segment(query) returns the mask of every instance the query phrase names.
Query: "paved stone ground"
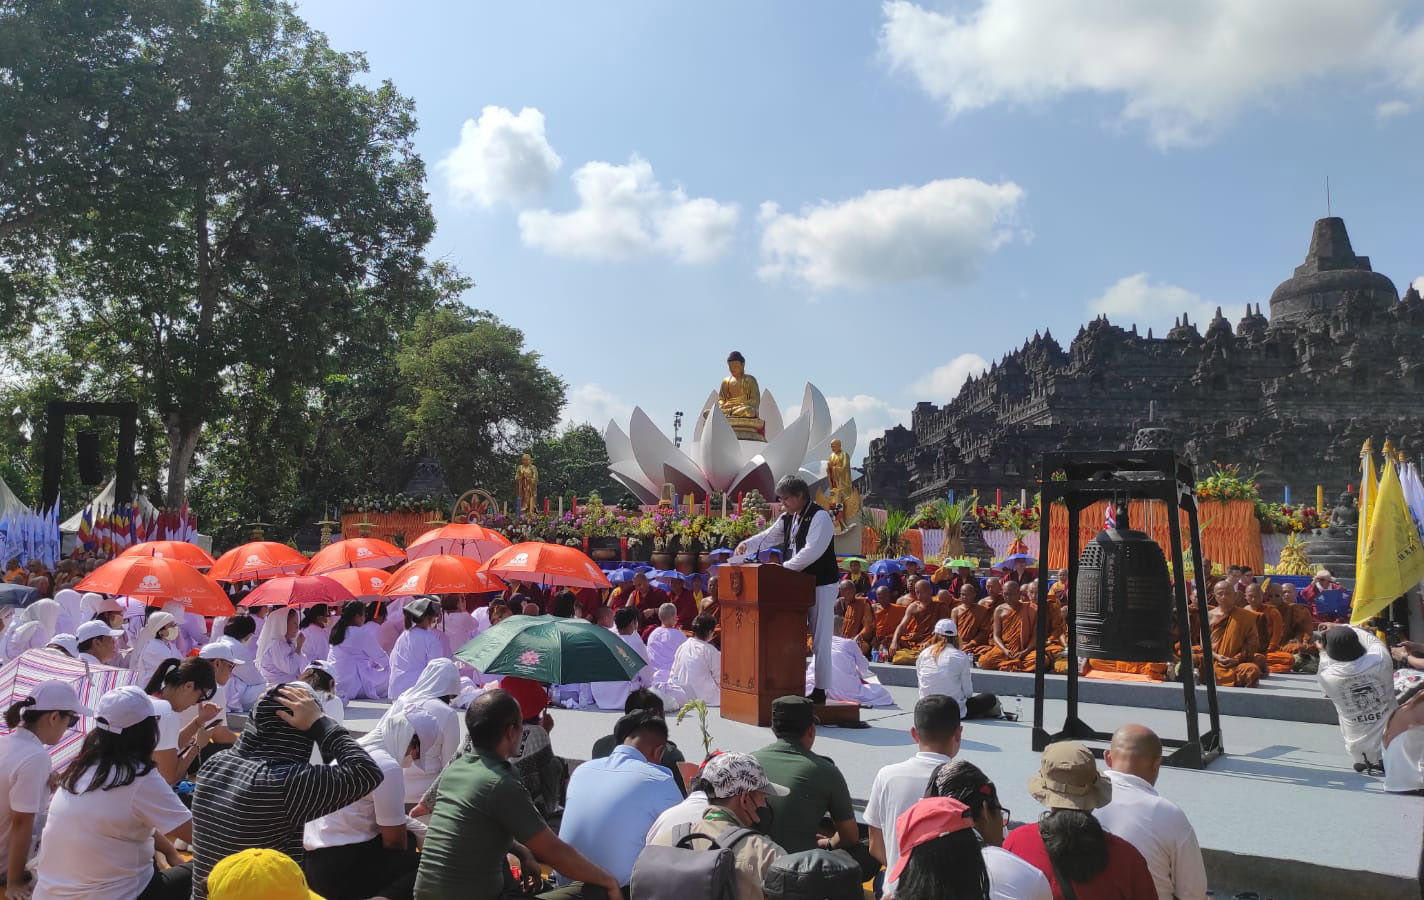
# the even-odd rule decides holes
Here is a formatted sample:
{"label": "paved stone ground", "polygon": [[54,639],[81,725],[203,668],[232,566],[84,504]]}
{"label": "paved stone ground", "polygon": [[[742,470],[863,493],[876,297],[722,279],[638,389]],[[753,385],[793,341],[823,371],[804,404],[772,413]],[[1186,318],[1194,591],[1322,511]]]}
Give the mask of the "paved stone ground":
{"label": "paved stone ground", "polygon": [[[1424,831],[1424,799],[1384,794],[1379,781],[1353,772],[1336,725],[1228,716],[1222,718],[1225,754],[1204,771],[1164,769],[1158,788],[1187,811],[1203,846],[1216,898],[1251,889],[1273,900],[1358,897],[1419,899]],[[862,808],[877,769],[913,753],[908,734],[916,692],[911,687],[889,687],[901,709],[862,710],[871,728],[860,730],[823,728],[814,749],[833,758],[845,774],[858,809]],[[967,721],[961,753],[993,778],[1016,823],[1035,819],[1040,809],[1027,793],[1026,779],[1037,770],[1038,756],[1030,746],[1031,699],[1025,697],[1023,722]],[[570,759],[587,759],[595,739],[612,731],[615,713],[553,710],[555,751]],[[1182,737],[1186,726],[1181,711],[1084,704],[1079,715],[1098,731],[1110,731],[1127,722],[1142,722],[1166,737]],[[770,741],[769,731],[722,719],[714,710],[708,722],[713,748],[751,751]],[[673,737],[690,760],[701,757],[701,734],[693,716],[672,727]],[[378,718],[383,704],[357,702],[348,713],[349,727],[360,732]],[[1063,721],[1065,703],[1050,699],[1045,709],[1050,731]]]}

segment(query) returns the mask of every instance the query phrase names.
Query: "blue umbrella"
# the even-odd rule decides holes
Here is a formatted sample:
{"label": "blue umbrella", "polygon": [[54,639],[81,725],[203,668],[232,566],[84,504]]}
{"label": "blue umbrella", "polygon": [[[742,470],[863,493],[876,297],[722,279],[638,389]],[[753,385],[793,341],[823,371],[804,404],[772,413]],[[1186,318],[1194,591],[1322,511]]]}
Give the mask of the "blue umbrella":
{"label": "blue umbrella", "polygon": [[640,563],[632,566],[631,569],[636,573],[647,573],[653,571],[655,571],[653,566],[645,563]]}
{"label": "blue umbrella", "polygon": [[778,559],[782,559],[782,553],[780,549],[775,547],[762,549],[757,555],[757,558],[763,561],[769,560],[773,555]]}
{"label": "blue umbrella", "polygon": [[607,572],[607,577],[610,583],[616,585],[626,584],[632,582],[637,573],[634,569],[621,567]]}
{"label": "blue umbrella", "polygon": [[709,551],[705,554],[709,560],[716,561],[724,561],[734,555],[734,551],[730,548],[720,547]]}
{"label": "blue umbrella", "polygon": [[0,583],[0,605],[6,605],[18,607],[26,606],[39,596],[38,588],[12,583]]}
{"label": "blue umbrella", "polygon": [[881,576],[902,573],[906,571],[905,566],[899,560],[893,559],[881,559],[871,564],[869,572],[874,576]]}
{"label": "blue umbrella", "polygon": [[668,582],[675,581],[685,582],[688,576],[675,570],[655,570],[649,573],[650,580]]}
{"label": "blue umbrella", "polygon": [[1035,560],[1032,556],[1022,553],[1016,553],[1006,557],[995,564],[995,568],[1008,568],[1013,566],[1013,564],[1021,560],[1030,566],[1035,564]]}
{"label": "blue umbrella", "polygon": [[903,564],[913,563],[919,567],[923,567],[923,562],[919,559],[911,555],[899,557],[897,561]]}

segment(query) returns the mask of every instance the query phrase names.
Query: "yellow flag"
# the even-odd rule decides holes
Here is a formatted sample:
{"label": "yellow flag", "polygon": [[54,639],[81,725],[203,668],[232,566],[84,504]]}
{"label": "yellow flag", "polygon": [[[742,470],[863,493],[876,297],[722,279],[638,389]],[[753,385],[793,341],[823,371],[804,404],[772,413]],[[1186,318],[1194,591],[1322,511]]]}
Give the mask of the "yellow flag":
{"label": "yellow flag", "polygon": [[1409,512],[1393,459],[1387,456],[1384,469],[1377,490],[1371,500],[1372,509],[1369,524],[1369,532],[1361,565],[1357,567],[1355,589],[1352,602],[1352,624],[1361,624],[1380,612],[1396,599],[1424,579],[1424,548]]}
{"label": "yellow flag", "polygon": [[[1373,496],[1377,490],[1378,481],[1375,470],[1371,440],[1366,437],[1361,452],[1361,476],[1358,494],[1358,525],[1356,563],[1356,573],[1362,571],[1369,530],[1370,517],[1373,510]],[[1319,515],[1324,516],[1324,510],[1318,510]]]}

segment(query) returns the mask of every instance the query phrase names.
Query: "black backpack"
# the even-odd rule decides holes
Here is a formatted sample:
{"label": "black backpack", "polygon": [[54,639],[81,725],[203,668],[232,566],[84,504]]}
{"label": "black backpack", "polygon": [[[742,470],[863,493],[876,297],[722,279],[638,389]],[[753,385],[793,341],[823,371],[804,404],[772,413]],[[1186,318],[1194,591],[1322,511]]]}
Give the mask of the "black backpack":
{"label": "black backpack", "polygon": [[[737,828],[718,838],[692,831],[692,825],[683,824],[673,831],[679,838],[674,846],[648,845],[640,852],[633,869],[630,886],[632,900],[736,900],[735,859],[732,848],[738,841],[756,832],[747,828]],[[692,849],[692,842],[701,840],[712,844],[708,850]]]}
{"label": "black backpack", "polygon": [[814,849],[783,856],[775,861],[765,875],[763,885],[765,896],[771,900],[863,900],[862,866],[845,850]]}

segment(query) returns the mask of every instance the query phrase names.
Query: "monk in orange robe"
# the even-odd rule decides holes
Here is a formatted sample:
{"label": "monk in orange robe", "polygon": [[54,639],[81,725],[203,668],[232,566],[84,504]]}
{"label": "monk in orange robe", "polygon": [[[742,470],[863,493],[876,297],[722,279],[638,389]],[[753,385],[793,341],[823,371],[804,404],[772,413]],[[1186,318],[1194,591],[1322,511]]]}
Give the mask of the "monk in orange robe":
{"label": "monk in orange robe", "polygon": [[894,602],[891,588],[883,586],[877,589],[874,609],[876,624],[874,647],[884,650],[888,648],[896,630],[908,607]]}
{"label": "monk in orange robe", "polygon": [[998,576],[991,576],[986,578],[984,583],[987,594],[983,599],[979,600],[980,605],[990,609],[995,608],[1004,602],[1004,583]]}
{"label": "monk in orange robe", "polygon": [[961,588],[959,594],[959,602],[952,608],[950,617],[956,624],[961,649],[973,657],[986,649],[991,639],[991,610],[981,606],[976,601],[976,589],[972,583],[966,583]]}
{"label": "monk in orange robe", "polygon": [[842,616],[843,627],[841,636],[855,641],[865,655],[869,655],[874,643],[876,628],[875,616],[867,599],[857,594],[854,582],[848,579],[841,581],[838,591],[839,599],[845,604]]}
{"label": "monk in orange robe", "polygon": [[1033,610],[1021,600],[1018,582],[1008,582],[1003,585],[1004,602],[993,609],[991,644],[977,659],[980,668],[1005,671],[1032,672],[1036,664],[1035,637],[1036,617]]}
{"label": "monk in orange robe", "polygon": [[1266,589],[1266,601],[1275,605],[1281,614],[1284,627],[1282,650],[1295,654],[1317,654],[1318,650],[1312,638],[1316,623],[1309,604],[1297,602],[1295,584],[1285,583],[1268,585]]}
{"label": "monk in orange robe", "polygon": [[1215,588],[1217,607],[1208,611],[1208,619],[1212,636],[1215,676],[1218,685],[1229,687],[1254,687],[1260,682],[1261,668],[1253,660],[1259,651],[1256,614],[1240,606],[1241,595],[1229,581],[1221,581]]}
{"label": "monk in orange robe", "polygon": [[[908,606],[904,617],[896,628],[889,646],[891,662],[897,665],[914,665],[922,647],[933,635],[933,629],[937,620],[931,603],[917,599]],[[921,584],[930,584],[927,580]]]}
{"label": "monk in orange robe", "polygon": [[27,573],[21,564],[19,558],[12,558],[7,564],[3,582],[25,585],[28,579]]}
{"label": "monk in orange robe", "polygon": [[1260,650],[1254,660],[1263,670],[1263,678],[1266,670],[1276,673],[1289,673],[1293,667],[1294,655],[1283,650],[1285,628],[1283,618],[1276,607],[1266,602],[1264,592],[1259,585],[1252,583],[1245,590],[1245,598],[1248,609],[1257,616],[1257,637]]}

